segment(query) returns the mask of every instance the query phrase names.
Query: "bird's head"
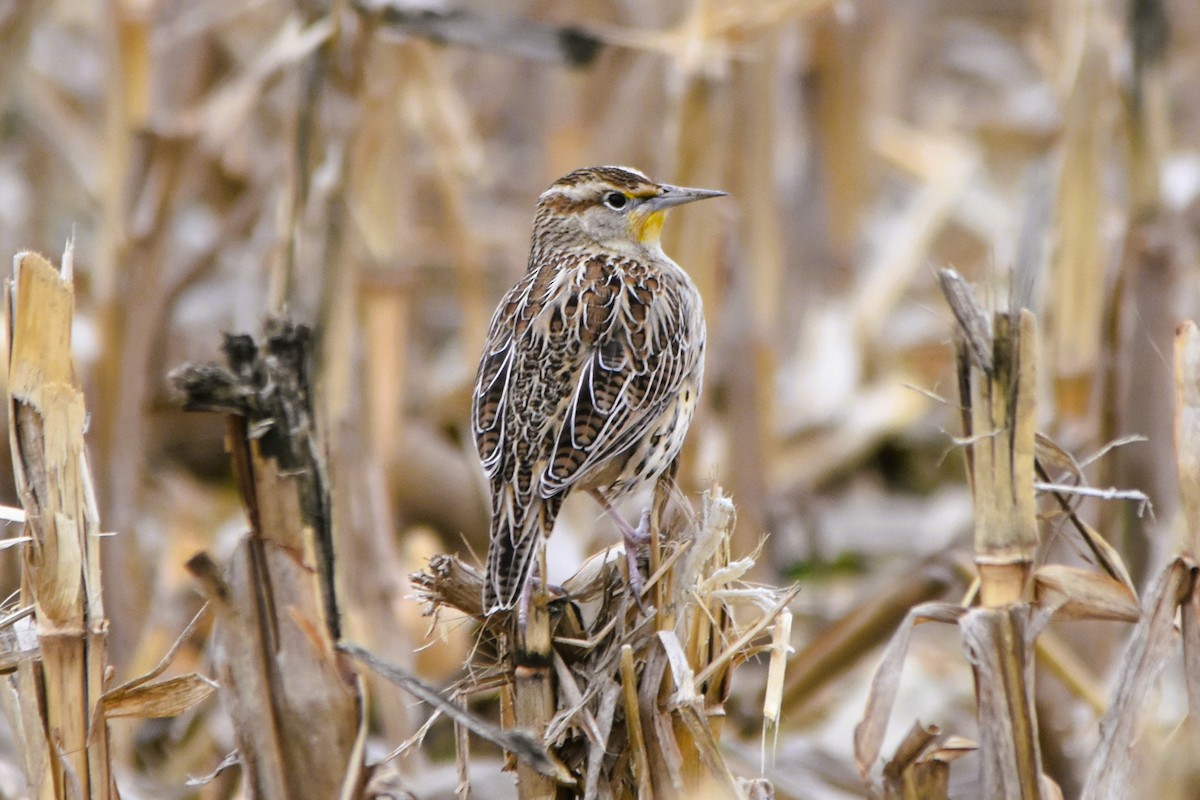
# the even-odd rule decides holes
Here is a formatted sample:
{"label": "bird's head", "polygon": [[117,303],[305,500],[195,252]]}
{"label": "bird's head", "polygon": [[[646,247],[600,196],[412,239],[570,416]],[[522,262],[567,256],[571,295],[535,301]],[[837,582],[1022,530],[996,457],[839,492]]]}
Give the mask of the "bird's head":
{"label": "bird's head", "polygon": [[721,191],[680,187],[654,182],[641,172],[627,167],[604,166],[578,169],[560,178],[540,196],[534,231],[535,244],[565,244],[596,245],[615,252],[639,252],[659,247],[659,238],[666,211],[671,207],[707,198],[726,195]]}

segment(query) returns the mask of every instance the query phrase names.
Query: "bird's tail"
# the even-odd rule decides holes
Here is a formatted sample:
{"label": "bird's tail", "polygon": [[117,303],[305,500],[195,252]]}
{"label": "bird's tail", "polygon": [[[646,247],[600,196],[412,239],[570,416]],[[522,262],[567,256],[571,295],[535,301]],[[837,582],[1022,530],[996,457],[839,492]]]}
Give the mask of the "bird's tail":
{"label": "bird's tail", "polygon": [[540,543],[549,534],[561,505],[561,497],[519,499],[512,486],[507,486],[493,493],[493,503],[486,574],[483,592],[483,608],[486,614],[512,608],[529,579]]}

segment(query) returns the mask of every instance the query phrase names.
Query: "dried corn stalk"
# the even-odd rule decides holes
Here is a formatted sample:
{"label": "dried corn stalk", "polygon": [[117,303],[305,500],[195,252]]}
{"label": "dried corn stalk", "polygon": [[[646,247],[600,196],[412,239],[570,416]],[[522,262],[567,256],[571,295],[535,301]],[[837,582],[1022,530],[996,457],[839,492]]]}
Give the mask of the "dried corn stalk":
{"label": "dried corn stalk", "polygon": [[173,376],[186,395],[188,409],[221,411],[228,415],[229,447],[251,528],[224,571],[202,552],[188,563],[218,616],[218,668],[223,694],[234,720],[239,756],[253,798],[326,800],[359,796],[363,783],[364,704],[359,676],[335,646],[340,635],[333,581],[332,533],[328,491],[312,411],[308,372],[311,344],[307,329],[272,320],[261,348],[249,336],[229,336],[225,346],[228,365],[186,366]]}
{"label": "dried corn stalk", "polygon": [[99,522],[83,436],[86,413],[83,394],[75,378],[71,355],[71,332],[74,303],[70,247],[60,272],[38,254],[21,253],[14,260],[14,277],[8,283],[10,441],[18,492],[27,517],[21,604],[33,606],[41,661],[23,660],[5,687],[5,708],[25,758],[27,773],[36,798],[107,798],[115,796],[109,762],[107,726],[102,717],[100,701],[104,686],[108,624],[101,599]]}
{"label": "dried corn stalk", "polygon": [[[1160,573],[1144,599],[1142,618],[1134,631],[1123,658],[1112,702],[1102,722],[1100,743],[1085,785],[1083,800],[1106,800],[1128,797],[1135,787],[1146,787],[1149,779],[1135,780],[1140,716],[1158,675],[1175,653],[1177,633],[1181,633],[1190,730],[1183,735],[1185,762],[1196,764],[1195,730],[1200,718],[1200,584],[1197,558],[1200,539],[1200,329],[1190,320],[1178,326],[1175,343],[1175,444],[1182,505],[1188,531],[1180,552]],[[1200,774],[1193,770],[1184,780],[1177,774],[1171,786],[1162,788],[1170,794],[1150,793],[1154,796],[1193,797],[1200,788]],[[1177,611],[1180,625],[1176,630]]]}
{"label": "dried corn stalk", "polygon": [[[749,558],[733,560],[728,547],[734,516],[733,505],[717,488],[706,495],[699,525],[691,525],[681,514],[651,525],[663,542],[660,566],[647,581],[646,597],[657,605],[647,617],[631,599],[619,552],[614,547],[588,560],[563,586],[565,597],[551,597],[547,608],[551,632],[545,681],[552,703],[541,740],[563,769],[556,783],[585,798],[680,797],[699,792],[701,796],[746,797],[751,789],[734,778],[719,749],[724,705],[736,665],[768,645],[770,630],[795,593],[740,585],[740,579],[754,562]],[[481,576],[451,556],[433,560],[430,571],[413,577],[434,610],[446,605],[480,618]],[[495,686],[511,687],[522,678],[505,654],[511,620],[499,613],[482,620],[481,640],[473,674],[459,686],[460,695]],[[553,796],[554,782],[519,784],[520,797]]]}
{"label": "dried corn stalk", "polygon": [[[957,361],[969,476],[975,498],[975,546],[979,588],[977,608],[931,602],[913,608],[892,641],[876,673],[864,717],[855,732],[856,761],[864,780],[878,795],[902,797],[927,780],[937,780],[933,796],[941,792],[939,759],[946,739],[933,734],[906,739],[907,753],[898,753],[884,770],[885,786],[881,788],[872,777],[898,686],[899,675],[913,627],[920,619],[958,624],[966,656],[975,673],[982,796],[1017,800],[1061,797],[1060,790],[1042,771],[1034,703],[1033,665],[1038,636],[1055,613],[1070,617],[1132,621],[1138,619],[1137,601],[1123,564],[1105,541],[1079,519],[1064,495],[1071,492],[1088,493],[1086,487],[1051,483],[1048,470],[1062,466],[1080,483],[1083,475],[1071,457],[1035,432],[1036,324],[1029,310],[997,314],[989,322],[968,286],[951,270],[941,272],[942,288],[959,323]],[[1101,571],[1049,564],[1034,568],[1038,540],[1035,492],[1041,490],[1053,496]],[[1121,497],[1143,497],[1134,493],[1114,493]]]}

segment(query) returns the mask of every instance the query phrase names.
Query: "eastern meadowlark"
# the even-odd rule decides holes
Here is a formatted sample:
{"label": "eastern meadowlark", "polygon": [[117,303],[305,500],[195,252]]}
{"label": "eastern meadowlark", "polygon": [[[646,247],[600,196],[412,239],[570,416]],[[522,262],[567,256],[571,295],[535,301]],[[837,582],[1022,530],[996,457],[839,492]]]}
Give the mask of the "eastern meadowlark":
{"label": "eastern meadowlark", "polygon": [[706,333],[700,295],[688,275],[662,251],[659,236],[667,208],[726,193],[657,183],[635,170],[616,166],[578,169],[558,180],[539,197],[526,275],[503,297],[492,318],[473,394],[473,434],[491,489],[491,527],[483,606],[486,613],[512,608],[529,580],[535,553],[551,530],[564,498],[575,488],[590,492],[613,516],[624,535],[635,588],[640,581],[632,558],[635,533],[613,510],[611,502],[658,478],[678,456],[700,394]]}

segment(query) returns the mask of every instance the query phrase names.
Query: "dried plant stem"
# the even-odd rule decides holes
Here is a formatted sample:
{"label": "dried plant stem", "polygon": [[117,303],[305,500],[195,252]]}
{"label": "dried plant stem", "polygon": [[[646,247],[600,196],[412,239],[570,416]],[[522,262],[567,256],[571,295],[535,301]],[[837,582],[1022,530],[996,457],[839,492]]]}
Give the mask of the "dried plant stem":
{"label": "dried plant stem", "polygon": [[1060,416],[1065,419],[1079,418],[1086,414],[1100,354],[1096,331],[1101,329],[1106,281],[1097,278],[1097,266],[1104,264],[1102,226],[1104,191],[1100,188],[1106,128],[1102,113],[1111,85],[1102,66],[1106,57],[1096,35],[1095,14],[1088,14],[1081,30],[1071,31],[1069,35],[1082,37],[1082,49],[1064,101],[1064,141],[1055,210],[1053,289],[1048,295],[1053,306],[1048,310],[1054,325],[1049,348],[1055,382],[1055,398]]}
{"label": "dried plant stem", "polygon": [[240,759],[253,797],[324,800],[359,796],[364,780],[365,711],[360,678],[336,647],[341,636],[333,578],[332,521],[328,483],[314,427],[309,371],[312,344],[307,329],[272,320],[261,348],[248,336],[229,336],[225,344],[229,365],[186,366],[173,377],[187,397],[187,409],[226,412],[234,470],[251,527],[224,572],[203,552],[187,563],[216,612],[221,650],[217,665],[224,696],[233,718]]}
{"label": "dried plant stem", "polygon": [[653,793],[650,788],[650,771],[649,762],[637,697],[637,678],[632,649],[629,645],[624,645],[621,652],[620,672],[634,767],[634,773],[638,788],[638,796],[649,796]]}
{"label": "dried plant stem", "polygon": [[[528,613],[524,620],[516,619],[513,658],[515,720],[518,727],[532,733],[540,741],[555,711],[555,695],[552,662],[550,622],[547,592],[535,591],[528,606]],[[530,800],[555,797],[557,788],[555,779],[539,772],[520,761],[517,767],[518,795],[521,800]]]}
{"label": "dried plant stem", "polygon": [[[665,604],[647,616],[632,599],[628,577],[615,564],[621,557],[592,559],[562,585],[569,599],[549,606],[539,590],[514,620],[481,614],[482,577],[449,555],[432,559],[429,573],[414,575],[414,582],[433,607],[450,606],[477,617],[483,625],[477,657],[480,675],[465,684],[476,692],[502,681],[512,690],[502,693],[501,718],[510,735],[531,733],[556,765],[554,778],[517,764],[518,797],[747,797],[730,772],[719,747],[726,702],[736,666],[763,649],[762,642],[796,592],[743,587],[729,590],[754,563],[751,557],[731,563],[729,542],[735,516],[732,503],[717,487],[706,495],[699,526],[692,528],[689,515],[672,515],[665,553],[647,588]],[[657,618],[660,614],[676,622],[667,628]]]}
{"label": "dried plant stem", "polygon": [[813,37],[814,59],[821,78],[816,114],[829,171],[825,188],[829,210],[831,242],[839,256],[848,260],[858,232],[867,181],[865,165],[869,163],[864,133],[863,100],[865,72],[857,66],[862,53],[863,39],[854,26],[845,22],[836,15],[820,17]]}
{"label": "dried plant stem", "polygon": [[[995,314],[990,344],[958,336],[957,359],[966,440],[970,441],[968,462],[975,505],[975,559],[979,575],[981,608],[972,609],[959,621],[965,651],[975,673],[984,791],[991,798],[1041,798],[1042,769],[1033,696],[1033,643],[1041,626],[1035,622],[1030,598],[1035,550],[1038,542],[1034,488],[1036,415],[1035,321],[1031,311]],[[955,292],[946,292],[958,320],[972,320],[962,328],[973,331],[987,330],[976,304],[966,303]],[[943,286],[955,281],[943,273]]]}
{"label": "dried plant stem", "polygon": [[[1178,638],[1182,639],[1184,678],[1192,726],[1200,709],[1200,621],[1196,612],[1200,605],[1200,586],[1197,582],[1196,549],[1200,534],[1200,441],[1198,419],[1200,415],[1200,340],[1195,323],[1188,321],[1178,327],[1175,339],[1175,444],[1181,500],[1188,531],[1182,549],[1185,553],[1173,559],[1156,577],[1143,599],[1142,614],[1122,659],[1112,700],[1100,726],[1101,738],[1081,796],[1086,800],[1131,796],[1134,789],[1149,785],[1147,779],[1135,777],[1141,712],[1146,706],[1146,697],[1161,670],[1173,654]],[[1194,796],[1194,785],[1177,787],[1182,796]]]}
{"label": "dried plant stem", "polygon": [[1193,559],[1200,558],[1200,331],[1195,323],[1188,321],[1178,327],[1175,343],[1175,445],[1182,505],[1187,525],[1186,550]]}
{"label": "dried plant stem", "polygon": [[969,369],[970,396],[962,398],[971,415],[968,436],[978,437],[972,442],[972,485],[974,489],[976,562],[981,579],[981,602],[986,607],[998,607],[1024,600],[1037,542],[1036,511],[1034,501],[1034,435],[1036,427],[1036,396],[1034,363],[1035,323],[1031,313],[1023,310],[1018,314],[996,314],[993,353],[994,370],[990,375],[969,365],[969,359],[960,352],[960,369]]}
{"label": "dried plant stem", "polygon": [[110,798],[115,790],[109,768],[107,724],[97,716],[105,682],[107,625],[101,594],[99,520],[83,438],[86,415],[83,393],[76,382],[71,356],[71,331],[75,295],[71,279],[71,252],[68,248],[61,273],[40,256],[26,252],[15,257],[14,278],[8,283],[10,440],[18,492],[26,513],[26,533],[31,539],[24,552],[22,605],[34,605],[41,656],[40,670],[33,662],[22,662],[15,679],[23,726],[12,720],[14,731],[20,729],[31,783],[38,798]]}
{"label": "dried plant stem", "polygon": [[1185,676],[1188,698],[1189,715],[1193,733],[1200,730],[1200,583],[1197,579],[1196,561],[1200,556],[1200,330],[1194,322],[1188,321],[1179,326],[1176,332],[1174,361],[1176,390],[1175,427],[1175,446],[1181,501],[1187,525],[1184,556],[1190,566],[1191,590],[1180,600]]}
{"label": "dried plant stem", "polygon": [[890,800],[942,800],[948,799],[949,763],[944,759],[923,757],[929,749],[935,746],[941,731],[935,726],[926,727],[918,722],[914,724],[897,749],[895,756],[884,769],[886,797]]}
{"label": "dried plant stem", "polygon": [[1014,604],[1006,607],[972,609],[959,623],[964,645],[976,675],[976,702],[981,734],[982,778],[988,797],[1041,799],[1040,784],[1042,769],[1033,692],[1034,684],[1032,640],[1035,633],[1027,604]]}

